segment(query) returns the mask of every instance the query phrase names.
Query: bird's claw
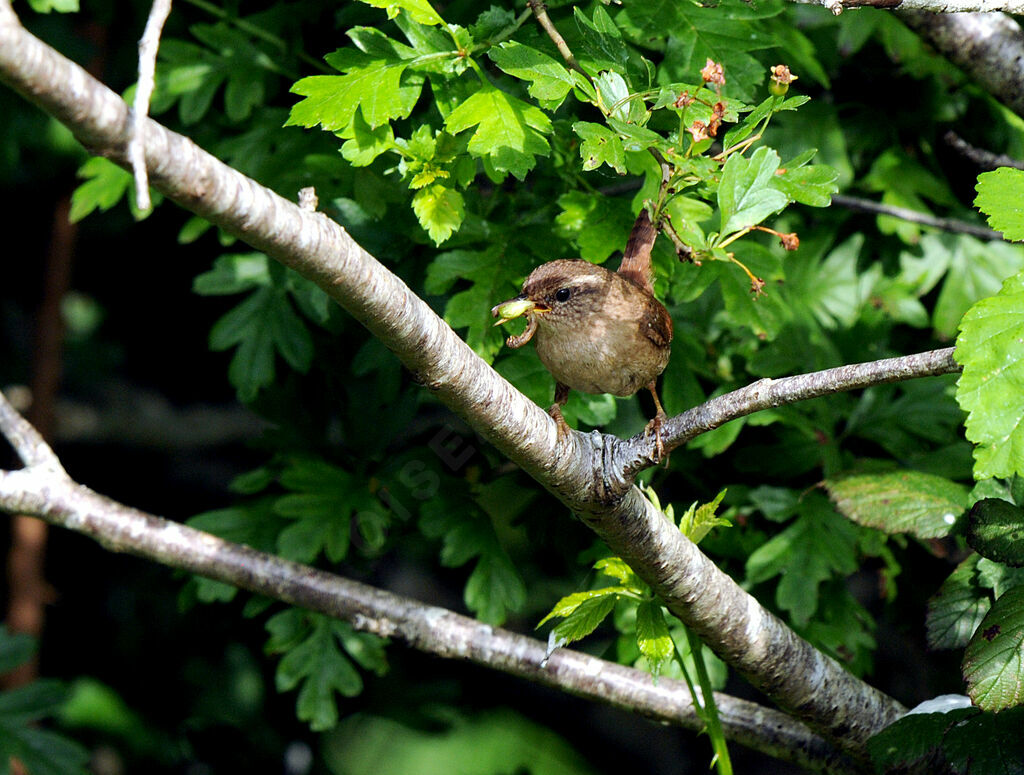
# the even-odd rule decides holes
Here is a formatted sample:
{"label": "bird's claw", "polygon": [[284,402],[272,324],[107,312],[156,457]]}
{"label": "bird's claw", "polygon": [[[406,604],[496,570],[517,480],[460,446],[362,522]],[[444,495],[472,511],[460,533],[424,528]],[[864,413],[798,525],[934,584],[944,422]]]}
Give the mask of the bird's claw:
{"label": "bird's claw", "polygon": [[653,434],[655,441],[655,451],[653,462],[657,464],[664,461],[667,467],[669,456],[666,452],[661,432],[664,424],[667,420],[667,415],[660,411],[654,418],[649,421],[645,428],[644,433],[645,439]]}

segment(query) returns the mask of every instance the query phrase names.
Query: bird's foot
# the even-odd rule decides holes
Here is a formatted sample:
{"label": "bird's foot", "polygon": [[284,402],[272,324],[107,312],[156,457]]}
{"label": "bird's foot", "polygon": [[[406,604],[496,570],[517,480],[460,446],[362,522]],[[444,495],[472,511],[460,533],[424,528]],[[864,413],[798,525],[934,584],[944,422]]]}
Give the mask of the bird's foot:
{"label": "bird's foot", "polygon": [[655,441],[655,452],[653,460],[655,464],[664,462],[667,468],[670,453],[666,453],[665,446],[662,437],[662,428],[667,419],[667,415],[663,412],[659,412],[646,426],[644,432],[645,439],[653,434]]}
{"label": "bird's foot", "polygon": [[558,438],[560,440],[570,434],[572,430],[565,420],[561,411],[560,404],[556,403],[549,408],[548,413],[556,422]]}

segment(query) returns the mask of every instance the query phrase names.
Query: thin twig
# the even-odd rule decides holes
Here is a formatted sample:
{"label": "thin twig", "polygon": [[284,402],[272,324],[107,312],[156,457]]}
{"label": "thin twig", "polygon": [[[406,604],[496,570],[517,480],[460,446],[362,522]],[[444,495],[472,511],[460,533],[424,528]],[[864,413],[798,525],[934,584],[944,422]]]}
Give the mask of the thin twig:
{"label": "thin twig", "polygon": [[[670,450],[730,421],[762,410],[842,392],[911,379],[959,372],[963,369],[953,358],[953,347],[904,356],[843,366],[816,372],[775,379],[762,379],[748,386],[717,397],[670,419],[664,424],[665,447]],[[640,433],[622,444],[636,454],[635,462],[626,466],[629,481],[639,470],[649,465],[650,439]]]}
{"label": "thin twig", "polygon": [[838,194],[833,194],[832,199],[833,204],[853,210],[890,216],[913,223],[936,228],[953,233],[962,233],[986,240],[1003,240],[1003,234],[983,226],[956,219],[938,217],[903,207],[888,205],[862,198]]}
{"label": "thin twig", "polygon": [[545,4],[539,0],[528,0],[527,5],[532,11],[538,22],[550,38],[569,67],[581,73],[589,79],[589,76],[578,63],[567,44],[547,14]]}
{"label": "thin twig", "polygon": [[1024,170],[1024,162],[1004,154],[998,154],[975,146],[967,142],[954,131],[950,130],[944,134],[943,139],[946,144],[961,155],[979,167],[989,171],[1002,167],[1009,167]]}
{"label": "thin twig", "polygon": [[39,432],[19,414],[4,396],[0,392],[0,428],[23,464],[28,467],[35,467],[63,473],[63,468],[58,458]]}
{"label": "thin twig", "polygon": [[152,207],[149,193],[148,176],[145,158],[145,126],[152,94],[154,88],[155,64],[162,29],[171,9],[171,0],[154,0],[139,47],[138,77],[133,107],[132,126],[132,133],[128,151],[134,176],[137,209],[143,212],[147,211]]}

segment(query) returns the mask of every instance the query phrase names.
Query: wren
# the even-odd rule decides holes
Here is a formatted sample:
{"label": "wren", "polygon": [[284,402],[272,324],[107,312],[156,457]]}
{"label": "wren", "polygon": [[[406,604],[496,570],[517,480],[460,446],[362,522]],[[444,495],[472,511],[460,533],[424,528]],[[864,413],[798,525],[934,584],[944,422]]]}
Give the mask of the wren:
{"label": "wren", "polygon": [[492,308],[492,315],[500,318],[497,324],[525,315],[529,321],[523,335],[508,337],[507,344],[515,349],[533,339],[540,360],[556,380],[555,402],[549,411],[563,433],[568,428],[560,411],[572,389],[588,393],[610,393],[617,396],[630,396],[645,386],[650,390],[658,413],[645,430],[655,433],[658,459],[664,454],[660,431],[666,417],[656,391],[656,380],[668,364],[674,327],[668,311],[653,295],[650,252],[658,232],[644,209],[638,218],[629,239],[620,268],[615,272],[579,259],[557,259],[537,267],[526,279],[521,294]]}

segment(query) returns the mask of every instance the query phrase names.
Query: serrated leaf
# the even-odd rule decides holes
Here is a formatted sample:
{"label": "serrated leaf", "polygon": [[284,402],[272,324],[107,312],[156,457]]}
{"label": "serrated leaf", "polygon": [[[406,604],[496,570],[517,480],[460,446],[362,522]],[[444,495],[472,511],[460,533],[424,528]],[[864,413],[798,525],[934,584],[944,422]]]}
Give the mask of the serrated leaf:
{"label": "serrated leaf", "polygon": [[307,76],[292,85],[291,91],[305,98],[292,107],[286,125],[297,125],[310,128],[319,124],[327,131],[342,131],[351,124],[358,108],[370,128],[376,128],[392,120],[408,116],[419,97],[425,79],[421,74],[405,72],[410,60],[416,52],[388,38],[380,31],[357,28],[349,33],[365,51],[342,49],[326,57],[327,61],[344,74]]}
{"label": "serrated leaf", "polygon": [[585,602],[599,597],[618,596],[622,591],[622,587],[605,587],[599,589],[579,591],[563,597],[555,605],[552,609],[535,627],[539,628],[553,618],[564,618],[570,616]]}
{"label": "serrated leaf", "polygon": [[229,368],[229,378],[237,390],[241,400],[247,402],[253,400],[260,389],[270,384],[275,378],[275,354],[279,354],[297,371],[305,373],[311,365],[313,353],[313,342],[308,329],[293,309],[284,290],[268,286],[258,288],[245,300],[218,320],[211,329],[209,341],[212,350],[223,350],[238,346]]}
{"label": "serrated leaf", "polygon": [[1024,703],[1024,584],[1008,590],[995,601],[966,648],[963,663],[963,674],[968,693],[976,705],[985,710],[999,711]]}
{"label": "serrated leaf", "polygon": [[771,185],[773,176],[780,163],[778,155],[771,148],[761,147],[748,159],[738,154],[732,154],[724,166],[718,192],[718,200],[722,220],[721,235],[726,236],[734,232],[759,223],[767,217],[781,210],[788,202],[787,195]]}
{"label": "serrated leaf", "polygon": [[460,500],[454,504],[441,495],[421,506],[420,528],[426,536],[433,538],[444,537],[440,560],[445,567],[458,567],[476,558],[474,569],[467,581],[464,597],[467,604],[479,617],[490,624],[499,625],[505,620],[508,610],[517,610],[525,603],[525,588],[518,570],[498,540],[490,520],[478,510],[475,503]]}
{"label": "serrated leaf", "polygon": [[313,731],[326,731],[336,725],[338,718],[335,693],[348,697],[356,696],[362,691],[363,683],[362,679],[347,657],[342,653],[336,639],[345,625],[322,616],[313,616],[313,627],[307,638],[290,648],[278,665],[275,678],[278,691],[290,691],[301,684],[296,706],[298,719],[308,722]]}
{"label": "serrated leaf", "polygon": [[194,279],[192,291],[200,295],[230,295],[270,284],[269,260],[263,253],[248,253],[244,254],[224,254],[215,259],[213,268],[199,275]]}
{"label": "serrated leaf", "polygon": [[373,532],[364,534],[371,549],[381,546],[387,519],[383,505],[370,491],[368,484],[343,470],[320,460],[296,460],[281,473],[280,482],[292,492],[278,498],[274,505],[274,513],[295,521],[280,532],[276,545],[279,553],[291,560],[310,563],[322,553],[333,563],[340,562],[348,553],[353,517],[362,518]]}
{"label": "serrated leaf", "polygon": [[959,708],[946,713],[916,713],[906,715],[884,729],[869,740],[867,746],[873,761],[880,772],[894,771],[900,765],[910,765],[926,760],[932,763],[934,754],[941,750],[946,732],[970,717],[978,715],[978,710],[971,708]]}
{"label": "serrated leaf", "polygon": [[815,207],[828,207],[831,203],[831,195],[838,192],[838,171],[827,165],[820,164],[791,167],[786,167],[785,172],[771,176],[771,185],[785,194],[790,201],[796,202]]}
{"label": "serrated leaf", "polygon": [[749,583],[758,583],[781,574],[775,598],[780,608],[787,610],[798,625],[805,625],[818,607],[818,588],[821,583],[835,576],[847,576],[857,569],[857,528],[834,511],[824,497],[808,496],[801,505],[801,515],[787,528],[751,553],[745,566]]}
{"label": "serrated leaf", "polygon": [[433,8],[427,0],[360,0],[369,5],[386,10],[389,19],[394,19],[400,10],[405,11],[416,22],[427,25],[436,25],[443,24],[444,20]]}
{"label": "serrated leaf", "polygon": [[609,557],[598,560],[594,565],[594,569],[607,576],[618,579],[623,586],[639,590],[640,585],[642,584],[631,567],[625,561],[618,557]]}
{"label": "serrated leaf", "polygon": [[660,603],[654,600],[644,600],[638,605],[636,615],[636,630],[637,644],[641,654],[647,659],[652,673],[656,678],[659,674],[665,662],[672,657],[674,650],[674,645],[668,629]]}
{"label": "serrated leaf", "polygon": [[984,172],[978,176],[976,187],[977,195],[974,201],[975,206],[987,215],[988,224],[994,229],[1003,233],[1005,238],[1012,241],[1024,241],[1024,171],[1012,168],[1004,167],[992,171]]}
{"label": "serrated leaf", "polygon": [[573,80],[569,72],[561,63],[536,49],[514,41],[507,41],[488,50],[488,56],[501,70],[519,79],[529,81],[528,92],[535,99],[554,102],[557,107],[573,87]]}
{"label": "serrated leaf", "polygon": [[943,583],[936,594],[929,599],[926,621],[926,633],[929,646],[935,649],[963,648],[967,644],[991,606],[990,595],[980,587],[977,578],[978,554],[973,554],[960,564],[957,568]]}
{"label": "serrated leaf", "polygon": [[74,224],[96,210],[105,212],[118,203],[132,187],[132,175],[104,157],[92,157],[80,167],[77,175],[85,180],[73,191],[71,207],[68,218]]}
{"label": "serrated leaf", "polygon": [[475,126],[467,148],[473,156],[486,158],[496,171],[510,172],[520,180],[536,165],[536,155],[547,156],[550,150],[548,142],[544,136],[552,130],[550,119],[540,109],[490,86],[484,86],[455,108],[446,118],[446,128],[453,136]]}
{"label": "serrated leaf", "polygon": [[1006,280],[998,295],[980,301],[969,310],[962,321],[954,355],[964,370],[957,387],[957,401],[968,414],[966,425],[966,437],[975,444],[975,477],[979,479],[996,476],[1006,478],[1015,474],[1024,475],[1024,392],[1019,388],[1024,382],[1024,272]]}
{"label": "serrated leaf", "polygon": [[413,210],[420,224],[437,246],[459,229],[465,217],[464,198],[460,192],[440,184],[433,184],[417,191],[412,201]]}
{"label": "serrated leaf", "polygon": [[554,627],[553,632],[554,637],[564,644],[572,643],[585,637],[595,630],[613,609],[616,599],[615,595],[603,595],[584,601],[560,623]]}
{"label": "serrated leaf", "polygon": [[935,475],[914,471],[893,471],[880,473],[847,475],[825,479],[825,488],[839,512],[858,524],[883,530],[888,533],[909,533],[922,539],[943,537],[950,533],[967,507],[969,491],[965,486]]}
{"label": "serrated leaf", "polygon": [[999,498],[987,498],[979,501],[971,508],[968,521],[967,538],[969,545],[986,558],[1018,568],[1024,566],[1024,509]]}
{"label": "serrated leaf", "polygon": [[373,160],[393,147],[395,138],[390,123],[385,123],[375,128],[369,126],[362,116],[361,110],[357,110],[351,126],[341,133],[342,137],[347,138],[341,149],[342,156],[355,167],[368,166]]}
{"label": "serrated leaf", "polygon": [[693,543],[699,543],[715,526],[729,526],[730,522],[726,519],[718,517],[715,512],[726,494],[726,489],[722,489],[711,502],[698,505],[695,501],[680,519],[680,529]]}
{"label": "serrated leaf", "polygon": [[950,726],[943,741],[943,747],[946,757],[956,772],[973,774],[996,773],[1008,775],[1024,775],[1024,736],[1020,733],[1024,725],[1024,708],[1014,708],[998,713],[982,713],[971,716],[962,723]]}
{"label": "serrated leaf", "polygon": [[583,170],[588,171],[598,168],[603,164],[607,164],[621,174],[626,174],[625,159],[625,153],[622,142],[618,135],[602,125],[594,123],[580,121],[573,124],[572,129],[583,141],[580,146],[580,154],[583,160]]}
{"label": "serrated leaf", "polygon": [[620,31],[604,8],[599,5],[594,8],[593,19],[588,18],[579,7],[574,7],[573,11],[580,38],[580,45],[576,54],[581,66],[593,77],[603,70],[613,70],[624,74],[629,55]]}

